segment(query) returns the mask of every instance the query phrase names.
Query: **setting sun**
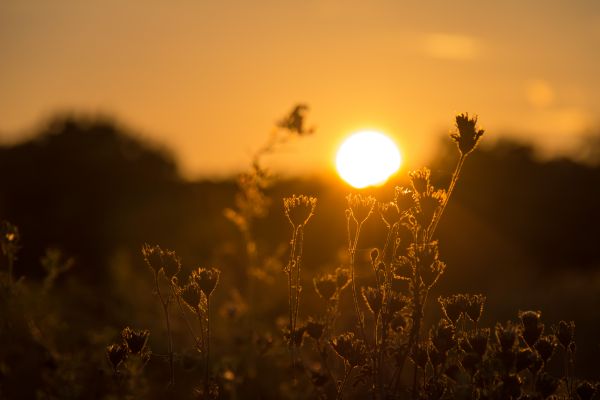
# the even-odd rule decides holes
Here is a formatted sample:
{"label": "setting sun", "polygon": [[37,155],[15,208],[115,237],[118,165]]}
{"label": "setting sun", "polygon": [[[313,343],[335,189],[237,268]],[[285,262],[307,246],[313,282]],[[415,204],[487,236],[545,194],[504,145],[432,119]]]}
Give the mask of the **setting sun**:
{"label": "setting sun", "polygon": [[373,131],[362,131],[354,134],[347,138],[340,147],[337,153],[336,160],[336,167],[341,178],[355,188],[363,188],[384,183],[388,178],[398,170],[401,164],[401,155],[395,143],[387,136],[379,132]]}

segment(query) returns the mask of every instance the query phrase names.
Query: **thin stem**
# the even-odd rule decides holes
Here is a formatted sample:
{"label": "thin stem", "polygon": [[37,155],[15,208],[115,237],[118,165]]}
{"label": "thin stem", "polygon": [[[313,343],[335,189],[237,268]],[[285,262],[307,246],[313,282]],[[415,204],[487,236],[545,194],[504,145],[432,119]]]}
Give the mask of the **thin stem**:
{"label": "thin stem", "polygon": [[172,386],[174,385],[174,366],[173,347],[173,343],[171,330],[169,313],[168,309],[169,301],[163,297],[160,287],[158,279],[158,273],[155,273],[155,282],[157,293],[159,297],[165,316],[168,339],[169,362],[170,372],[170,380],[169,385]]}
{"label": "thin stem", "polygon": [[296,248],[298,227],[293,225],[293,231],[292,235],[290,253],[288,261],[287,269],[288,279],[288,288],[289,328],[290,332],[289,333],[291,361],[292,369],[294,369],[295,363],[295,357],[294,353],[295,348],[294,337],[294,310],[293,285],[293,271]]}
{"label": "thin stem", "polygon": [[435,231],[443,213],[449,201],[459,177],[462,167],[466,158],[466,155],[461,155],[455,168],[450,185],[447,192],[446,198],[439,211],[435,217],[434,220],[430,226],[426,236],[428,242],[430,241]]}
{"label": "thin stem", "polygon": [[202,343],[199,339],[194,330],[191,324],[181,303],[181,301],[180,297],[176,294],[175,289],[172,285],[171,287],[174,296],[176,300],[180,311],[186,324],[188,331],[192,337],[195,343],[198,350],[200,351],[201,349]]}
{"label": "thin stem", "polygon": [[208,394],[209,383],[209,379],[210,373],[209,375],[210,361],[210,295],[207,295],[207,329],[206,352],[206,356],[205,379],[205,385],[207,389]]}
{"label": "thin stem", "polygon": [[352,366],[346,366],[346,362],[345,364],[345,371],[346,369],[345,375],[340,386],[337,394],[336,399],[339,400],[343,398],[343,391],[347,383],[349,377],[354,367]]}
{"label": "thin stem", "polygon": [[362,316],[360,312],[360,309],[358,301],[358,297],[356,288],[355,269],[355,256],[358,240],[360,233],[362,223],[357,223],[357,226],[354,239],[350,249],[350,256],[351,276],[354,302],[355,310],[363,338],[367,344],[367,338],[364,325]]}

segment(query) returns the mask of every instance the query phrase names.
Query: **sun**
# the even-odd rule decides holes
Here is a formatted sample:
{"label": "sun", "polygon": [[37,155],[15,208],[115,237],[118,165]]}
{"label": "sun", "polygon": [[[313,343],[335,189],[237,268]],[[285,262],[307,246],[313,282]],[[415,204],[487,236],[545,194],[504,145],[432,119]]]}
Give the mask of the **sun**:
{"label": "sun", "polygon": [[402,159],[397,146],[389,137],[382,133],[375,131],[360,131],[349,136],[340,147],[337,153],[336,160],[336,168],[341,178],[355,188],[363,188],[382,184],[399,169]]}

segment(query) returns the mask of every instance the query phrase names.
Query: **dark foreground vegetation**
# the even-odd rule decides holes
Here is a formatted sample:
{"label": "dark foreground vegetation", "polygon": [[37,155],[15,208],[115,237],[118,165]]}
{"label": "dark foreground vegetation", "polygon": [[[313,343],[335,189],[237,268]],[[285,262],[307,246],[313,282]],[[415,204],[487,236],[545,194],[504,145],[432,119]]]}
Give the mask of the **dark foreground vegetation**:
{"label": "dark foreground vegetation", "polygon": [[259,398],[496,399],[595,398],[600,360],[600,329],[596,310],[600,304],[597,191],[600,186],[600,167],[591,160],[586,164],[564,159],[538,161],[530,147],[504,142],[489,148],[476,147],[483,133],[472,116],[458,115],[451,139],[431,167],[414,170],[386,186],[356,193],[327,177],[278,181],[265,170],[269,153],[307,134],[302,106],[283,119],[236,182],[185,182],[167,153],[131,138],[109,121],[62,118],[51,123],[33,141],[0,149],[0,216],[6,220],[1,226],[0,317],[0,398]]}

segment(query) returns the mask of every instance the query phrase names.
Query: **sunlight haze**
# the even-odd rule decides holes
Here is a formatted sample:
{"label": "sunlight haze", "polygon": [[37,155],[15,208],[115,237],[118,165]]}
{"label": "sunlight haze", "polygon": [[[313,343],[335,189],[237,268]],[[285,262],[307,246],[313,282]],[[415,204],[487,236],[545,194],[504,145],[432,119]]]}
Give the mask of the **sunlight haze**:
{"label": "sunlight haze", "polygon": [[0,140],[5,143],[21,140],[57,111],[108,115],[143,136],[172,150],[187,177],[223,175],[242,169],[278,120],[298,101],[310,105],[309,122],[317,127],[315,135],[289,145],[270,164],[288,172],[332,170],[335,147],[349,133],[371,126],[388,133],[402,145],[406,163],[418,164],[433,151],[440,134],[447,132],[455,113],[466,111],[478,114],[491,142],[501,133],[537,143],[545,153],[567,153],[576,149],[579,135],[598,128],[600,105],[600,3],[591,1],[559,2],[444,2],[408,3],[392,1],[288,1],[225,2],[95,1],[4,1],[0,3]]}

